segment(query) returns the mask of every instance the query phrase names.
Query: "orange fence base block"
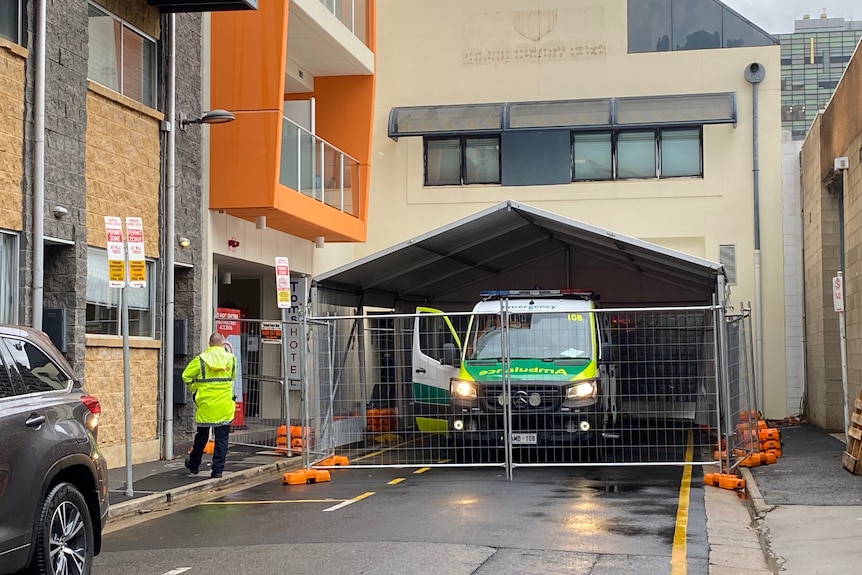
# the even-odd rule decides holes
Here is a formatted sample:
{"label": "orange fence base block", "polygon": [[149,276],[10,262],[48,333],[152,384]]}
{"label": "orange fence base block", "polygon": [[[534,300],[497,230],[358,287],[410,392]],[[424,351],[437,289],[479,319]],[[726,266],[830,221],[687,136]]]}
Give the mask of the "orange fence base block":
{"label": "orange fence base block", "polygon": [[733,474],[709,473],[704,475],[704,484],[709,485],[716,486],[724,489],[728,489],[732,490],[745,488],[745,481]]}
{"label": "orange fence base block", "polygon": [[762,460],[761,453],[753,453],[744,458],[739,464],[740,466],[745,467],[754,467],[759,466],[764,463]]}
{"label": "orange fence base block", "polygon": [[309,469],[304,469],[291,472],[287,472],[283,474],[283,484],[292,485],[327,482],[331,480],[331,476],[329,472],[325,470]]}
{"label": "orange fence base block", "polygon": [[343,456],[334,455],[327,458],[315,464],[317,466],[349,466],[349,461],[347,457]]}
{"label": "orange fence base block", "polygon": [[780,433],[778,429],[774,428],[768,428],[759,430],[759,438],[761,442],[770,441],[780,441]]}

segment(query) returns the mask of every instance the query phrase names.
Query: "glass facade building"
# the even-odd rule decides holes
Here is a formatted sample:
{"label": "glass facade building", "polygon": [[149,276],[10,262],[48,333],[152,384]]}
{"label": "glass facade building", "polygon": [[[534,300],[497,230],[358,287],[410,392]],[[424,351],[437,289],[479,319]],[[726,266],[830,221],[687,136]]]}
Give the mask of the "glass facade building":
{"label": "glass facade building", "polygon": [[804,17],[795,21],[794,33],[778,34],[781,48],[782,104],[782,129],[791,131],[793,140],[803,140],[818,111],[825,109],[862,35],[862,21],[847,21],[842,18],[828,18],[825,14],[817,18]]}

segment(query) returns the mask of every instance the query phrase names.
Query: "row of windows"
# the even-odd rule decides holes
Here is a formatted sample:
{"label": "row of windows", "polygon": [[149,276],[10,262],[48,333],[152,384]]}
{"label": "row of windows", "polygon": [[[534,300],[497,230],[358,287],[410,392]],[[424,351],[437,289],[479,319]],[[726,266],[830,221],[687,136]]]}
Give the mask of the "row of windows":
{"label": "row of windows", "polygon": [[[569,181],[591,181],[652,178],[693,177],[703,176],[702,153],[702,129],[698,128],[662,129],[571,133]],[[500,136],[464,136],[445,138],[425,138],[425,186],[485,184],[506,184],[502,177],[502,158],[507,157],[503,152]],[[536,173],[534,184],[541,185],[541,176]],[[513,154],[509,161],[518,162],[520,156]],[[529,169],[521,169],[519,173],[529,173]]]}
{"label": "row of windows", "polygon": [[[88,78],[93,81],[142,103],[152,108],[156,108],[157,56],[156,41],[95,4],[88,3],[89,52],[88,61]],[[22,43],[22,0],[0,0],[0,36],[17,43]]]}
{"label": "row of windows", "polygon": [[[86,332],[115,335],[121,335],[121,290],[109,287],[108,276],[107,251],[100,249],[88,248],[86,300]],[[18,320],[19,250],[17,234],[0,232],[0,323],[16,324]],[[156,287],[155,262],[148,259],[146,263],[147,288],[129,288],[125,290],[129,313],[129,334],[133,336],[155,337],[155,305]]]}
{"label": "row of windows", "polygon": [[755,46],[770,46],[776,43],[773,38],[717,1],[703,0],[628,0],[628,49],[629,53]]}
{"label": "row of windows", "polygon": [[92,3],[88,5],[89,29],[89,43],[88,76],[91,80],[153,108],[156,106],[157,55],[155,40],[134,29],[120,19]]}

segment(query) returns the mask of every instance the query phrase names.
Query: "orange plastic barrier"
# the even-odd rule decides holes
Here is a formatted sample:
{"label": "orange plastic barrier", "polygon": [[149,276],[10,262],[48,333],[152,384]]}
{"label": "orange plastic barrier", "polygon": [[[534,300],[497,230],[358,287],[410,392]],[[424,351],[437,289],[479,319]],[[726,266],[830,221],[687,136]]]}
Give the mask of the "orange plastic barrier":
{"label": "orange plastic barrier", "polygon": [[328,470],[308,469],[304,469],[291,472],[287,472],[283,474],[283,484],[292,485],[326,482],[331,481],[331,476]]}

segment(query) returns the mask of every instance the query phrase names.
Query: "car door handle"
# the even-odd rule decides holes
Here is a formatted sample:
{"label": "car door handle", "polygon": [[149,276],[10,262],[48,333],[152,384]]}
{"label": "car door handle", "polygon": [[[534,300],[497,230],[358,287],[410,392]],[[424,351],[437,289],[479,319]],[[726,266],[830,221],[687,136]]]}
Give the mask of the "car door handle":
{"label": "car door handle", "polygon": [[423,368],[418,368],[414,371],[416,371],[416,373],[426,373],[426,370]]}
{"label": "car door handle", "polygon": [[35,428],[40,426],[44,424],[47,418],[43,415],[31,414],[29,418],[26,420],[25,425],[29,427],[33,427]]}

